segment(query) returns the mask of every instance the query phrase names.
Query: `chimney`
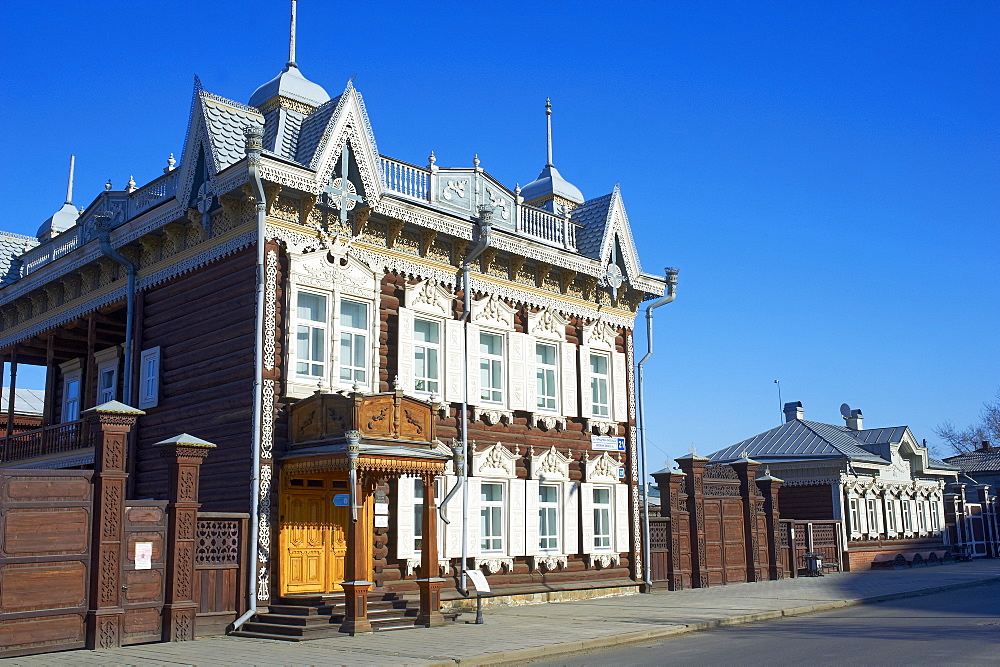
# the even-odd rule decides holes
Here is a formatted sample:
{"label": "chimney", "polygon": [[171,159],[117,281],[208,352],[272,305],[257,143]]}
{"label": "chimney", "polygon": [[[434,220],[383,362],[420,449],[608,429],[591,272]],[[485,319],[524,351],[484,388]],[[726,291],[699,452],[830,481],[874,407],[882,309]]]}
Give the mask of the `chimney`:
{"label": "chimney", "polygon": [[849,416],[845,417],[847,428],[851,430],[858,431],[863,430],[863,422],[862,411],[859,409],[852,409]]}
{"label": "chimney", "polygon": [[786,423],[797,419],[800,420],[804,418],[804,413],[801,402],[798,401],[794,402],[789,402],[784,404],[783,409]]}
{"label": "chimney", "polygon": [[988,439],[981,441],[980,452],[989,453],[996,453],[1000,448],[993,447]]}

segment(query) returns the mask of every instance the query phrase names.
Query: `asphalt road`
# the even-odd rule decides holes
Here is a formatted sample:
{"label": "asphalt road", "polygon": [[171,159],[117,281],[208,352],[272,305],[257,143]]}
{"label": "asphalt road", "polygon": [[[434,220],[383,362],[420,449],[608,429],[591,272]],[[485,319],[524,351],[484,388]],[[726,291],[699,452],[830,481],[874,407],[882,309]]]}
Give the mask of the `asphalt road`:
{"label": "asphalt road", "polygon": [[991,584],[918,597],[850,607],[833,611],[689,634],[657,642],[531,663],[538,665],[810,665],[1000,665],[1000,584]]}

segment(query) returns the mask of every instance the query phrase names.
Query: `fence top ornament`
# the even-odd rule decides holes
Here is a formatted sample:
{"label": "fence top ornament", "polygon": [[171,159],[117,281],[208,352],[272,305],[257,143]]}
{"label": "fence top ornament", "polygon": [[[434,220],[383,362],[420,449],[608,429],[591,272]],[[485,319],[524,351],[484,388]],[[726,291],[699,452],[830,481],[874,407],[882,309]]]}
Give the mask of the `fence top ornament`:
{"label": "fence top ornament", "polygon": [[132,407],[118,401],[113,400],[85,410],[81,414],[86,415],[96,413],[101,413],[122,414],[140,416],[147,414],[143,411]]}
{"label": "fence top ornament", "polygon": [[173,437],[156,443],[156,446],[161,446],[165,447],[170,446],[189,447],[209,449],[218,447],[216,445],[186,433],[181,434]]}

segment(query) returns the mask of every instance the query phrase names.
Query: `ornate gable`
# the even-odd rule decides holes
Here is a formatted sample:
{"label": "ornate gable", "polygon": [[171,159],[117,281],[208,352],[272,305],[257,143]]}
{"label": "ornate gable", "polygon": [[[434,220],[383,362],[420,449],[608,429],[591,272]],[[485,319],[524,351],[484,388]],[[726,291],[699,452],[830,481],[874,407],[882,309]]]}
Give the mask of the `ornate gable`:
{"label": "ornate gable", "polygon": [[412,310],[438,316],[450,317],[453,295],[447,288],[437,281],[426,279],[415,284],[405,285],[405,305]]}
{"label": "ornate gable", "polygon": [[472,319],[474,323],[506,329],[513,329],[514,317],[516,310],[494,294],[472,302]]}
{"label": "ornate gable", "polygon": [[475,476],[490,477],[516,477],[516,462],[520,457],[505,447],[500,441],[484,450],[473,454],[473,464],[472,471]]}
{"label": "ornate gable", "polygon": [[587,482],[609,481],[614,482],[620,481],[619,472],[622,463],[613,457],[607,452],[603,452],[599,457],[584,460],[585,476]]}
{"label": "ornate gable", "polygon": [[583,345],[592,348],[604,349],[614,351],[616,342],[617,334],[611,327],[602,320],[597,320],[584,326],[583,339]]}
{"label": "ornate gable", "polygon": [[[610,266],[616,258],[624,265],[626,281],[631,283],[640,275],[641,269],[629,222],[620,191],[620,186],[616,185],[611,198],[606,223],[598,257],[602,266]],[[617,255],[620,248],[620,257],[613,257],[613,254]]]}
{"label": "ornate gable", "polygon": [[565,332],[568,321],[559,314],[551,309],[546,308],[533,313],[528,313],[528,333],[537,338],[558,341],[565,341]]}
{"label": "ornate gable", "polygon": [[532,450],[531,455],[531,478],[546,481],[564,481],[569,479],[569,465],[572,459],[562,454],[553,446],[547,450],[543,450],[537,457]]}

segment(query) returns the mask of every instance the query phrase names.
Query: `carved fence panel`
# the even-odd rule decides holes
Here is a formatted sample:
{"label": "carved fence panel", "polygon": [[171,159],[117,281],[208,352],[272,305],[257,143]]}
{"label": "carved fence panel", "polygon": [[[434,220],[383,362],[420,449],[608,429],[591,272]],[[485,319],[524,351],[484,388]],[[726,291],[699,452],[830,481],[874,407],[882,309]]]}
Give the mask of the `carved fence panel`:
{"label": "carved fence panel", "polygon": [[669,517],[650,517],[650,560],[651,576],[653,581],[670,581],[670,564],[671,552],[670,548],[671,534],[671,521]]}
{"label": "carved fence panel", "polygon": [[198,604],[196,620],[196,636],[224,634],[226,627],[246,610],[246,558],[248,514],[199,512],[196,531],[195,574],[195,600]]}
{"label": "carved fence panel", "polygon": [[91,558],[90,537],[93,509],[92,471],[9,470],[0,472],[0,658],[84,647],[89,595]]}

